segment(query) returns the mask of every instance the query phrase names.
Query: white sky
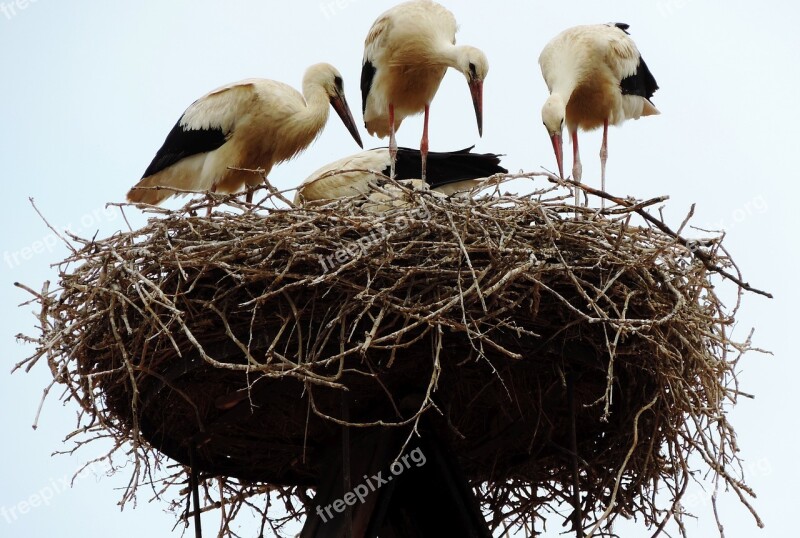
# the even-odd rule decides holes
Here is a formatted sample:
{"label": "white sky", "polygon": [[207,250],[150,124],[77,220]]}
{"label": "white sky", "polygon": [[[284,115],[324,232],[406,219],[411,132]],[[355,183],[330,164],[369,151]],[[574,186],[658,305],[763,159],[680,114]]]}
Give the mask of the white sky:
{"label": "white sky", "polygon": [[[461,23],[458,40],[484,49],[492,65],[486,82],[484,138],[479,140],[466,84],[461,74],[449,72],[431,109],[432,150],[454,150],[477,143],[477,150],[507,154],[504,163],[511,171],[556,167],[539,112],[547,93],[536,60],[543,45],[560,30],[580,23],[625,21],[662,89],[653,98],[663,115],[629,123],[610,132],[608,190],[641,198],[669,194],[665,215],[677,226],[692,202],[697,204],[695,225],[728,230],[727,244],[750,283],[775,292],[775,300],[747,296],[735,332],[741,339],[755,325],[755,344],[774,351],[775,357],[750,355],[740,364],[742,389],[758,398],[742,401],[730,418],[738,432],[748,480],[760,497],[754,502],[768,527],[761,533],[733,495],[724,495],[721,510],[727,538],[789,535],[795,533],[798,494],[796,377],[800,370],[791,341],[799,298],[795,282],[798,263],[798,144],[794,129],[800,119],[795,94],[800,84],[798,10],[795,3],[694,0],[628,0],[611,3],[593,0],[468,2],[444,1]],[[297,0],[292,2],[187,0],[122,2],[0,0],[0,149],[6,205],[0,217],[3,231],[0,266],[5,373],[33,350],[13,341],[17,333],[35,334],[32,307],[16,308],[28,296],[11,285],[17,280],[36,288],[55,274],[50,265],[66,256],[26,201],[32,196],[53,225],[87,236],[105,236],[123,227],[122,218],[104,210],[104,203],[122,201],[126,190],[136,182],[180,114],[193,100],[216,86],[250,76],[272,78],[298,86],[307,65],[329,60],[342,71],[349,102],[360,125],[359,77],[364,36],[373,20],[395,2],[382,0]],[[144,491],[137,508],[120,513],[116,505],[126,478],[125,470],[112,479],[90,475],[65,492],[61,480],[101,449],[92,446],[77,458],[49,457],[75,425],[75,405],[60,406],[55,393],[46,405],[38,432],[30,428],[49,370],[42,363],[29,374],[0,375],[0,428],[6,440],[0,447],[0,537],[81,536],[85,538],[167,536],[175,520]],[[281,188],[293,187],[319,166],[359,149],[333,113],[326,131],[313,147],[294,161],[274,168],[270,179]],[[700,521],[687,523],[692,537],[714,536],[710,505],[700,493],[687,502]],[[582,136],[584,182],[599,185],[598,132]],[[417,117],[403,124],[398,142],[416,147],[422,124]],[[59,491],[46,504],[21,513],[20,503],[49,488]],[[617,529],[626,537],[650,536],[626,525]],[[367,147],[385,145],[361,131]],[[557,536],[561,526],[553,524],[547,536]],[[134,227],[144,222],[130,210]],[[205,532],[215,534],[210,519]]]}

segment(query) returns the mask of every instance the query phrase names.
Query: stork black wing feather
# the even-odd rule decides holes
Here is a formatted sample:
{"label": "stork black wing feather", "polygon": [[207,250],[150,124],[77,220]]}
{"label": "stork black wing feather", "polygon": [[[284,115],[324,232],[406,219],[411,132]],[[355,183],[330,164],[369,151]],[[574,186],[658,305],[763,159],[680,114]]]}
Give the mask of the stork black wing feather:
{"label": "stork black wing feather", "polygon": [[362,66],[361,81],[360,85],[362,96],[362,113],[366,111],[367,100],[376,71],[375,66],[367,59]]}
{"label": "stork black wing feather", "polygon": [[165,169],[183,159],[190,156],[215,150],[223,145],[227,139],[226,133],[221,129],[189,129],[181,124],[182,117],[175,125],[167,136],[162,146],[158,151],[142,177],[145,178],[155,174]]}
{"label": "stork black wing feather", "polygon": [[640,56],[638,65],[635,73],[623,79],[620,83],[620,87],[623,95],[637,95],[645,98],[649,100],[659,87],[654,77],[647,66],[643,58]]}
{"label": "stork black wing feather", "polygon": [[628,31],[627,30],[629,29],[630,25],[626,23],[620,23],[618,22],[613,25],[620,29],[627,34],[630,35]]}
{"label": "stork black wing feather", "polygon": [[[427,160],[426,182],[433,188],[461,181],[487,177],[499,173],[507,173],[507,169],[500,166],[500,156],[495,154],[483,154],[471,153],[474,146],[459,151],[447,152],[429,152]],[[421,174],[421,158],[419,150],[401,147],[398,151],[395,174],[397,180],[410,179],[418,179]],[[383,173],[389,175],[389,167]]]}

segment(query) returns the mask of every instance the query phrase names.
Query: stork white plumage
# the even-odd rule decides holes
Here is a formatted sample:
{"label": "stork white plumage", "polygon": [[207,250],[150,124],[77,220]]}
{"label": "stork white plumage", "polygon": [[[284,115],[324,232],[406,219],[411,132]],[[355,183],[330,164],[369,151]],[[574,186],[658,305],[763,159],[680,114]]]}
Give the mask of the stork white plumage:
{"label": "stork white plumage", "polygon": [[[578,129],[591,130],[603,126],[603,140],[600,153],[602,187],[605,191],[605,171],[608,152],[607,146],[608,126],[620,124],[626,120],[660,113],[649,99],[659,87],[627,31],[629,25],[622,23],[571,27],[552,39],[541,52],[539,63],[550,94],[542,109],[542,119],[552,141],[560,176],[564,178],[562,131],[565,121],[573,143],[573,180],[580,182],[582,175],[577,133]],[[579,194],[576,188],[576,205]]]}
{"label": "stork white plumage", "polygon": [[[395,181],[409,181],[412,188],[425,190],[429,189],[447,196],[471,190],[487,178],[499,173],[508,173],[501,165],[499,155],[471,153],[472,147],[453,152],[429,152],[427,178],[420,184],[421,151],[400,147],[397,152]],[[295,198],[295,203],[334,199],[368,194],[390,174],[392,159],[388,148],[377,148],[358,153],[327,164],[314,172],[299,185]]]}
{"label": "stork white plumage", "polygon": [[421,143],[422,171],[421,177],[425,179],[426,161],[429,146],[428,137],[429,108],[448,67],[453,67],[465,75],[470,88],[480,136],[482,133],[482,106],[483,82],[488,72],[488,61],[484,53],[475,47],[455,44],[456,20],[452,13],[442,6],[430,0],[413,0],[393,7],[378,18],[371,28],[366,39],[361,79],[362,103],[365,125],[369,133],[382,138],[390,136],[389,146],[393,161],[397,150],[396,131],[405,117],[424,112],[424,123]]}
{"label": "stork white plumage", "polygon": [[[221,87],[196,100],[183,114],[171,131],[139,182],[127,193],[130,202],[157,204],[180,191],[238,192],[244,188],[256,186],[262,181],[259,175],[237,169],[263,169],[268,175],[274,165],[292,158],[309,146],[320,134],[328,119],[330,105],[334,108],[357,143],[363,148],[360,136],[345,97],[341,74],[332,66],[321,62],[308,68],[303,79],[303,95],[285,83],[264,79],[248,79]],[[252,201],[252,192],[247,193],[247,202]]]}

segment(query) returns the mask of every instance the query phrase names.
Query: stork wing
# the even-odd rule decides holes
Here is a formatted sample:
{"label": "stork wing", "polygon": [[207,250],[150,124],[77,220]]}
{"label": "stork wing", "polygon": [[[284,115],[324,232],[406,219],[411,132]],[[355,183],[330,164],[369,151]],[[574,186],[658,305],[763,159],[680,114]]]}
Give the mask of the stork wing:
{"label": "stork wing", "polygon": [[654,77],[650,71],[642,57],[640,56],[635,73],[621,80],[620,85],[623,95],[637,95],[649,100],[659,87]]}
{"label": "stork wing", "polygon": [[362,113],[366,111],[367,101],[374,77],[376,72],[376,68],[374,64],[376,53],[376,49],[381,46],[381,42],[386,34],[391,24],[391,18],[386,14],[376,21],[371,28],[365,41],[365,47],[361,77],[362,107]]}
{"label": "stork wing", "polygon": [[607,59],[610,66],[615,69],[620,81],[620,87],[623,95],[637,95],[649,100],[658,88],[658,84],[641,56],[633,40],[629,38],[628,25],[623,23],[616,23],[613,27],[613,34],[609,41],[608,55]]}
{"label": "stork wing", "polygon": [[[432,190],[451,184],[471,180],[486,178],[498,173],[505,173],[509,171],[500,165],[500,156],[495,154],[479,154],[470,152],[474,146],[462,150],[447,152],[429,152],[427,157],[426,180]],[[420,177],[421,165],[421,158],[419,150],[399,147],[396,166],[396,179],[414,179]],[[384,170],[384,175],[389,175],[388,170]]]}
{"label": "stork wing", "polygon": [[376,71],[376,69],[371,61],[365,60],[362,67],[361,80],[362,106],[362,114],[366,112],[367,102],[369,94]]}
{"label": "stork wing", "polygon": [[241,113],[241,107],[254,98],[253,85],[251,81],[242,81],[215,90],[195,101],[184,113],[166,137],[165,141],[144,173],[143,178],[149,177],[190,156],[215,150],[225,143],[234,128],[236,115]]}
{"label": "stork wing", "polygon": [[192,155],[211,151],[223,145],[226,140],[226,134],[220,129],[189,129],[182,124],[183,116],[175,125],[143,174],[142,178],[147,178]]}

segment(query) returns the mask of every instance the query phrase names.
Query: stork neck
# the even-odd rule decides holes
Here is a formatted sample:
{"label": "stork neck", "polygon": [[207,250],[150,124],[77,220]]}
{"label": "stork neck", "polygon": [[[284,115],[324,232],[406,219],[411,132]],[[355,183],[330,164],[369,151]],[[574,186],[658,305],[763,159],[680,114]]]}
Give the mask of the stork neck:
{"label": "stork neck", "polygon": [[447,66],[463,72],[464,68],[460,60],[462,55],[465,53],[465,47],[463,46],[452,45],[451,43],[447,43],[438,50],[439,61],[447,65]]}
{"label": "stork neck", "polygon": [[563,70],[551,79],[552,88],[551,89],[551,94],[557,94],[561,96],[565,103],[569,101],[570,96],[578,85],[578,81],[574,75],[574,70]]}
{"label": "stork neck", "polygon": [[330,99],[323,87],[315,83],[304,84],[303,93],[306,103],[306,108],[304,112],[304,120],[303,124],[314,130],[318,130],[322,128],[328,119]]}
{"label": "stork neck", "polygon": [[551,95],[559,95],[565,104],[569,101],[572,94],[578,85],[577,81],[568,77],[553,80]]}

